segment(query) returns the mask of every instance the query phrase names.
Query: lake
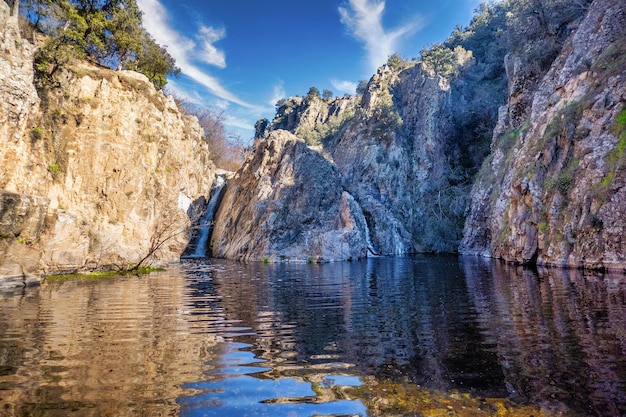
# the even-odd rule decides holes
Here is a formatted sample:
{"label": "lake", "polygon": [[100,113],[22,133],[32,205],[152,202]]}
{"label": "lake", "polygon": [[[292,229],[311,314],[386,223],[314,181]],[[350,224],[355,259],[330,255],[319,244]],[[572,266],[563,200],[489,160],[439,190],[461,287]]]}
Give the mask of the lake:
{"label": "lake", "polygon": [[151,275],[45,280],[40,287],[0,293],[0,416],[480,416],[503,415],[530,416],[626,416],[626,277],[557,269],[536,271],[481,258],[448,256],[374,257],[358,262],[319,264],[247,264],[221,260],[188,260]]}

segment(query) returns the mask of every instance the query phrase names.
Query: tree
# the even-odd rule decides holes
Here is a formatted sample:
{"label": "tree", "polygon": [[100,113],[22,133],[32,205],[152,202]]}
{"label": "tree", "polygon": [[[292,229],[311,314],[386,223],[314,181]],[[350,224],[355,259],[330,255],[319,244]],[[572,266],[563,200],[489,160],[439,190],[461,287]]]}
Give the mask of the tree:
{"label": "tree", "polygon": [[321,96],[319,90],[315,87],[314,86],[310,88],[308,93],[307,94],[306,99],[310,101],[311,100],[315,98],[321,98]]}
{"label": "tree", "polygon": [[387,63],[388,66],[392,69],[396,70],[401,69],[407,66],[408,63],[407,63],[399,54],[395,53],[389,57]]}
{"label": "tree", "polygon": [[357,85],[356,90],[356,94],[358,94],[360,95],[366,92],[367,91],[368,81],[369,80],[360,80]]}
{"label": "tree", "polygon": [[204,132],[204,138],[208,144],[208,148],[211,158],[217,167],[231,171],[235,171],[240,167],[244,160],[246,151],[243,141],[240,137],[227,131],[224,126],[224,112],[220,110],[215,110],[205,106],[196,104],[177,96],[173,94],[175,100],[179,109],[187,114],[197,117],[198,121]]}
{"label": "tree", "polygon": [[180,235],[188,233],[190,227],[188,223],[188,219],[181,215],[174,204],[161,212],[154,224],[150,238],[149,245],[144,256],[136,263],[127,270],[131,272],[137,271],[144,266],[149,259],[156,255],[163,246],[171,240],[176,238]]}
{"label": "tree", "polygon": [[260,138],[264,136],[268,126],[270,122],[267,118],[258,119],[254,126],[255,130],[255,138]]}
{"label": "tree", "polygon": [[323,99],[328,100],[332,98],[334,94],[331,90],[325,89],[324,89],[322,93],[322,95]]}
{"label": "tree", "polygon": [[164,47],[159,46],[149,34],[145,31],[141,45],[141,50],[136,59],[127,65],[127,68],[141,73],[147,76],[158,89],[163,88],[167,82],[167,75],[179,76],[180,72],[180,68],[176,67],[174,58],[169,55]]}
{"label": "tree", "polygon": [[51,76],[57,68],[73,59],[86,57],[99,64],[114,69],[132,69],[145,74],[158,89],[165,85],[168,75],[178,75],[180,71],[175,65],[175,61],[164,48],[160,47],[142,26],[142,14],[135,0],[23,0],[23,13],[36,28],[48,36],[48,40],[36,58],[36,69],[45,76]]}
{"label": "tree", "polygon": [[442,44],[436,43],[429,49],[423,49],[421,52],[421,59],[425,67],[433,71],[437,74],[445,77],[457,75],[458,71],[458,66],[456,61],[454,52],[449,48]]}
{"label": "tree", "polygon": [[146,32],[141,28],[142,14],[135,1],[129,1],[125,7],[117,7],[111,14],[111,20],[110,25],[111,29],[111,41],[109,44],[109,55],[117,58],[117,69],[119,70],[126,66],[136,58],[142,55],[143,48],[142,39],[145,43]]}

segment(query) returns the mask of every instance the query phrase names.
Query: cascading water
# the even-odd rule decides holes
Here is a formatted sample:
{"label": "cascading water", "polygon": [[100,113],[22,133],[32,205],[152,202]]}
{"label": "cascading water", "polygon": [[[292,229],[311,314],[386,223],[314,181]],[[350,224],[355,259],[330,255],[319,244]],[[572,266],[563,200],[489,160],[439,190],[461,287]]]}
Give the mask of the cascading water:
{"label": "cascading water", "polygon": [[226,183],[225,179],[221,176],[218,176],[215,184],[211,190],[210,194],[210,198],[205,211],[201,218],[198,228],[198,241],[197,241],[194,253],[188,256],[190,258],[201,258],[207,256],[207,243],[212,231],[213,225],[213,219],[218,208],[222,193]]}
{"label": "cascading water", "polygon": [[348,193],[348,195],[352,203],[353,212],[356,221],[359,226],[364,233],[367,246],[367,257],[375,256],[379,256],[375,249],[371,240],[369,229],[364,213],[359,203],[355,200],[353,196]]}

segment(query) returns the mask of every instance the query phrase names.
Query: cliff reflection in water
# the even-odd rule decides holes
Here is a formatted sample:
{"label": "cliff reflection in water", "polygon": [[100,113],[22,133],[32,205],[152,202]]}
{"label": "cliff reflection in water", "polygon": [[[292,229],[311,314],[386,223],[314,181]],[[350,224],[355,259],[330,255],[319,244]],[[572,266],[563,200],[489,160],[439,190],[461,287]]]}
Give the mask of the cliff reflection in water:
{"label": "cliff reflection in water", "polygon": [[250,345],[249,350],[271,370],[267,375],[300,376],[331,369],[340,369],[350,374],[402,381],[445,392],[458,390],[479,396],[512,398],[515,402],[537,404],[554,411],[565,410],[583,415],[626,415],[626,279],[621,276],[582,275],[580,271],[556,270],[533,271],[480,258],[435,257],[421,256],[412,258],[381,258],[360,262],[313,265],[238,265],[234,271],[230,263],[215,261],[215,282],[226,316],[251,331],[235,339]]}
{"label": "cliff reflection in water", "polygon": [[[384,415],[379,404],[358,392],[359,383],[367,391],[383,380],[406,386],[420,386],[448,395],[456,390],[479,397],[504,397],[572,415],[626,415],[626,278],[590,275],[564,270],[531,271],[478,258],[416,256],[403,258],[376,258],[359,262],[327,264],[245,264],[220,260],[190,261],[165,272],[142,277],[122,277],[98,280],[46,281],[41,287],[0,296],[0,415],[76,416],[197,415],[249,415],[328,415],[357,414]],[[489,415],[477,408],[472,415]],[[425,414],[424,410],[412,409],[412,414]]]}
{"label": "cliff reflection in water", "polygon": [[185,275],[179,270],[172,273],[145,276],[44,282],[40,288],[28,289],[22,294],[0,295],[0,415],[17,416],[154,416],[177,415],[176,397],[183,394],[182,383],[202,377],[203,362],[219,354],[218,337],[208,334],[188,317]]}

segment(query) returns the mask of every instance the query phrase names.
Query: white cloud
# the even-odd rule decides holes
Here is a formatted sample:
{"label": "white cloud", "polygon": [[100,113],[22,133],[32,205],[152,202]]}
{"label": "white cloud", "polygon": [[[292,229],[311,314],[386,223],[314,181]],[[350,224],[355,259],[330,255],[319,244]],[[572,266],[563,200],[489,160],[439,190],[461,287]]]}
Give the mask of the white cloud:
{"label": "white cloud", "polygon": [[335,90],[338,90],[339,92],[351,94],[355,94],[357,86],[357,83],[349,81],[339,80],[335,79],[331,79],[331,84]]}
{"label": "white cloud", "polygon": [[284,88],[284,81],[280,80],[274,87],[272,97],[268,100],[267,104],[273,108],[279,100],[285,98],[286,96],[286,92]]}
{"label": "white cloud", "polygon": [[349,0],[349,7],[339,7],[341,21],[355,38],[363,42],[368,58],[370,69],[374,70],[387,61],[389,56],[397,52],[399,44],[403,37],[414,33],[423,27],[425,20],[417,15],[410,23],[399,26],[394,29],[387,29],[383,27],[382,18],[385,7],[385,0]]}
{"label": "white cloud", "polygon": [[254,131],[254,123],[228,114],[225,118],[224,123],[227,126],[241,129],[247,131]]}
{"label": "white cloud", "polygon": [[196,38],[200,43],[201,48],[198,53],[199,60],[200,59],[208,64],[216,66],[220,68],[225,68],[226,64],[225,55],[223,51],[217,49],[213,44],[225,37],[225,29],[217,29],[206,26],[201,26],[197,35]]}
{"label": "white cloud", "polygon": [[[200,50],[201,62],[214,64],[220,62],[219,58],[224,53],[214,48],[214,53],[211,49],[212,45],[209,37],[200,47],[191,39],[179,33],[171,27],[168,18],[168,13],[159,0],[138,0],[137,2],[143,13],[143,25],[159,44],[167,46],[168,51],[176,61],[176,65],[181,69],[182,73],[188,76],[209,90],[213,94],[223,99],[247,108],[256,108],[256,106],[246,102],[222,86],[221,82],[216,78],[210,75],[196,63]],[[203,33],[212,33],[206,28],[200,28],[199,36]],[[212,34],[214,40],[221,32],[214,30]]]}
{"label": "white cloud", "polygon": [[214,104],[215,106],[216,107],[224,111],[226,111],[230,106],[230,102],[229,102],[226,100],[216,100]]}

